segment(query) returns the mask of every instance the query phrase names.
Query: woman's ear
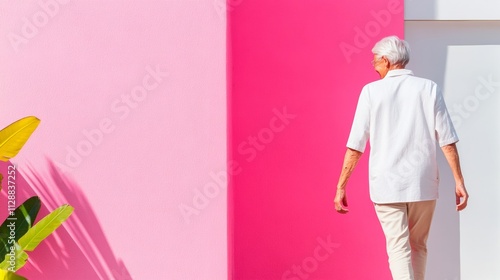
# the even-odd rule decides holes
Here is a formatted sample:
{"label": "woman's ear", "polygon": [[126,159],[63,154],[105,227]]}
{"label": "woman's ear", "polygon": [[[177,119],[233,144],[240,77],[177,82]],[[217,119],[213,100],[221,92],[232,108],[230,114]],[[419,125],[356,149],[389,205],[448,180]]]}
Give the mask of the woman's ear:
{"label": "woman's ear", "polygon": [[382,58],[384,65],[388,68],[390,68],[390,63],[386,57],[384,55]]}

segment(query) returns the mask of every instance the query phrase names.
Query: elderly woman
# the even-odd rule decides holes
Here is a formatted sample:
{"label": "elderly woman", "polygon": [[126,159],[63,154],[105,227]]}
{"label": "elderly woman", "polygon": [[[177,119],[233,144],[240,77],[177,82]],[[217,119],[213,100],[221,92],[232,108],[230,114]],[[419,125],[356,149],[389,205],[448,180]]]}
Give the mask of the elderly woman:
{"label": "elderly woman", "polygon": [[461,171],[458,152],[455,143],[459,140],[447,111],[443,97],[433,81],[417,77],[405,67],[409,60],[409,44],[395,36],[389,36],[377,42],[372,50],[374,57],[372,64],[382,79],[365,85],[360,94],[350,134],[347,143],[347,148],[334,202],[336,211],[342,214],[348,214],[346,190],[347,181],[365,149],[366,143],[370,140],[369,183],[370,196],[385,235],[390,268],[394,279],[398,280],[415,279],[424,279],[427,254],[426,243],[438,195],[439,176],[436,155],[436,142],[441,147],[453,173],[456,184],[455,190],[457,211],[463,210],[467,206],[468,196]]}

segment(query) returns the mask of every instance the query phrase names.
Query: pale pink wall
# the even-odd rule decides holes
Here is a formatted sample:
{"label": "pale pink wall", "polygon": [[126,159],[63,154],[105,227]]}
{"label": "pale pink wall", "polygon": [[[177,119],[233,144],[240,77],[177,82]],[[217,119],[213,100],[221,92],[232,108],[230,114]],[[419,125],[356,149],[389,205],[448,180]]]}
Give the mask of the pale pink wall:
{"label": "pale pink wall", "polygon": [[256,1],[232,1],[232,11],[229,15],[229,97],[229,158],[234,166],[229,189],[229,278],[237,280],[268,279],[389,279],[384,238],[368,196],[367,175],[367,155],[363,157],[349,184],[350,213],[343,217],[333,210],[333,199],[347,139],[358,96],[363,85],[378,78],[369,62],[373,59],[370,49],[380,37],[395,34],[403,36],[403,1],[390,0],[362,1]]}
{"label": "pale pink wall", "polygon": [[[224,174],[226,168],[225,9],[222,1],[203,0],[197,1],[106,1],[32,0],[19,2],[0,2],[0,127],[27,115],[35,115],[43,121],[22,151],[13,161],[19,164],[20,172],[27,172],[27,162],[31,162],[35,170],[46,174],[50,171],[45,156],[56,163],[81,189],[80,198],[86,196],[91,209],[76,209],[74,213],[94,213],[114,254],[123,261],[133,279],[223,279],[226,275],[226,191],[224,182],[213,185],[214,179],[209,174]],[[212,197],[203,199],[196,193],[205,187]],[[86,155],[78,160],[68,151],[78,149]],[[179,207],[192,208],[193,216],[183,216]],[[152,76],[151,71],[158,68],[169,75]],[[90,279],[84,275],[75,270],[73,279]],[[87,140],[86,134],[93,134],[94,144]],[[136,99],[126,100],[134,94]],[[140,87],[147,88],[145,94]],[[98,227],[91,223],[87,227]]]}

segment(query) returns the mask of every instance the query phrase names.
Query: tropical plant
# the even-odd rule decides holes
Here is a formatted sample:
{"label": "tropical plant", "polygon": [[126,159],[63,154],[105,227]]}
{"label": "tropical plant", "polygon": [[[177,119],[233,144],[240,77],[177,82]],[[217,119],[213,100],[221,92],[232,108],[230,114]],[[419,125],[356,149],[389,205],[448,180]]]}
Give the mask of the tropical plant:
{"label": "tropical plant", "polygon": [[46,216],[33,226],[32,225],[41,206],[40,200],[37,196],[33,196],[26,201],[14,211],[14,216],[19,217],[16,221],[15,227],[9,229],[9,224],[13,222],[8,217],[0,227],[0,242],[3,246],[0,249],[0,256],[5,256],[3,261],[0,264],[0,269],[7,270],[14,272],[24,266],[28,258],[26,251],[33,251],[40,243],[60,226],[72,213],[74,208],[67,204],[61,206]]}
{"label": "tropical plant", "polygon": [[[14,273],[24,265],[29,257],[26,251],[32,251],[47,237],[53,232],[70,216],[74,209],[70,205],[65,204],[56,209],[34,225],[34,222],[41,206],[40,197],[34,196],[27,200],[13,211],[10,211],[7,218],[0,226],[0,280],[20,280],[27,279]],[[11,124],[0,131],[0,161],[7,161],[16,156],[37,127],[40,121],[37,117],[30,116],[21,119]],[[4,175],[0,174],[0,191],[3,176]]]}

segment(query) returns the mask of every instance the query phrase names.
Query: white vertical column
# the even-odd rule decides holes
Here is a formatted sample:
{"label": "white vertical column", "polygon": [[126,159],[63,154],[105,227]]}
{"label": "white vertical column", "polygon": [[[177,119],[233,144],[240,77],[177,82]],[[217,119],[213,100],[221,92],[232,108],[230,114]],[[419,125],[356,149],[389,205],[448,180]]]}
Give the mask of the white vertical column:
{"label": "white vertical column", "polygon": [[445,80],[445,86],[449,108],[458,132],[462,140],[459,146],[461,159],[467,186],[471,195],[470,206],[460,216],[460,243],[462,279],[499,279],[500,275],[500,199],[500,94],[500,45],[492,45],[482,46],[475,45],[471,46],[448,46]]}
{"label": "white vertical column", "polygon": [[469,207],[458,215],[454,209],[454,183],[449,167],[442,155],[439,159],[441,179],[440,197],[429,239],[428,279],[449,279],[481,280],[500,279],[500,217],[500,208],[497,203],[500,198],[500,176],[498,172],[500,165],[500,150],[497,146],[500,140],[500,38],[496,35],[500,27],[500,21],[434,21],[406,21],[405,28],[406,38],[412,47],[412,56],[409,66],[416,74],[436,81],[443,89],[446,102],[460,138],[458,146],[465,178],[471,197]]}

